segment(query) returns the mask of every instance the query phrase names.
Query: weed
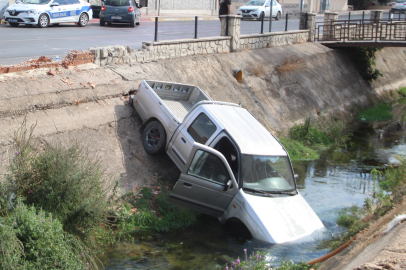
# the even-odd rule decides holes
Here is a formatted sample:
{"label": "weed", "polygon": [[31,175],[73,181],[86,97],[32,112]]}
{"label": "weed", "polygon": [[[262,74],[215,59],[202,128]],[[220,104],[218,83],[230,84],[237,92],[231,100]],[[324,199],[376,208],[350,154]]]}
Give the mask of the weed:
{"label": "weed", "polygon": [[350,57],[359,73],[365,80],[370,81],[377,80],[380,76],[384,76],[377,70],[372,67],[376,65],[375,60],[375,53],[381,50],[381,47],[349,47],[342,50]]}
{"label": "weed", "polygon": [[278,65],[275,69],[284,77],[286,77],[286,74],[306,67],[306,63],[296,56],[288,56],[290,57],[285,57],[281,65]]}
{"label": "weed", "polygon": [[[287,262],[282,261],[282,265],[278,267],[274,268],[266,264],[265,260],[267,253],[262,251],[257,251],[256,253],[252,252],[249,256],[247,253],[247,249],[244,249],[245,256],[245,260],[240,260],[240,258],[230,264],[232,269],[237,270],[247,269],[260,270],[272,270],[270,269],[279,270],[309,270],[316,267],[315,266],[311,266],[304,262],[294,263],[293,261]],[[227,264],[225,270],[229,269]]]}
{"label": "weed", "polygon": [[10,216],[6,218],[0,218],[0,244],[2,248],[0,254],[0,265],[2,269],[97,269],[97,265],[94,259],[94,254],[77,239],[63,230],[61,223],[50,214],[42,210],[37,210],[33,206],[28,207],[23,203],[20,197],[15,202],[15,207],[9,212]]}
{"label": "weed", "polygon": [[397,157],[401,160],[401,164],[397,168],[393,167],[388,168],[385,172],[385,179],[382,179],[379,183],[380,188],[387,192],[395,190],[403,184],[405,184],[406,170],[406,160],[405,158]]}
{"label": "weed", "polygon": [[282,266],[276,268],[276,270],[310,270],[314,268],[316,267],[306,264],[308,263],[302,262],[297,263],[297,264],[292,261],[288,262],[282,262]]}
{"label": "weed", "polygon": [[300,142],[289,138],[280,138],[279,140],[285,148],[289,154],[290,157],[292,161],[299,160],[312,160],[317,159],[319,158],[319,154],[314,150],[304,145]]}
{"label": "weed", "polygon": [[35,206],[49,212],[62,223],[65,231],[84,236],[95,227],[107,223],[107,210],[111,201],[115,196],[117,183],[113,182],[104,172],[99,160],[92,160],[89,156],[78,144],[65,148],[60,145],[46,145],[41,147],[33,142],[32,137],[33,127],[28,131],[23,123],[22,127],[16,132],[15,141],[15,150],[10,167],[10,172],[6,179],[9,186],[13,187],[17,197],[21,196],[26,199],[26,204]]}
{"label": "weed", "polygon": [[388,104],[384,103],[380,103],[379,105],[373,108],[366,109],[358,113],[357,118],[358,120],[369,121],[385,121],[389,120],[393,118],[393,115],[389,112],[392,108],[392,106]]}
{"label": "weed", "polygon": [[337,120],[332,117],[332,119],[321,117],[314,119],[307,117],[304,124],[293,127],[290,130],[289,135],[289,139],[298,141],[309,147],[314,147],[318,145],[325,146],[341,146],[346,147],[349,140],[352,135],[351,133],[347,133],[345,129],[346,128],[344,120]]}
{"label": "weed", "polygon": [[133,231],[135,229],[145,229],[150,228],[159,231],[166,231],[188,227],[189,226],[196,222],[196,214],[193,212],[168,203],[166,201],[169,196],[169,192],[161,186],[155,186],[153,189],[145,187],[139,190],[134,190],[123,196],[123,202],[120,208],[116,212],[116,221],[120,229],[125,233]]}
{"label": "weed", "polygon": [[377,219],[385,214],[392,209],[393,205],[402,199],[406,193],[406,161],[404,158],[397,168],[392,167],[388,169],[383,173],[375,169],[371,171],[373,177],[379,179],[379,186],[374,188],[374,191],[372,197],[366,198],[362,208],[355,207],[347,208],[340,212],[337,220],[337,224],[349,229],[341,235],[335,236],[330,240],[322,242],[318,247],[327,247],[333,250],[346,242],[351,238],[367,227],[369,223]]}
{"label": "weed", "polygon": [[264,75],[265,73],[265,68],[266,68],[264,64],[263,63],[259,63],[259,64],[249,66],[248,69],[248,71],[257,77],[260,77]]}
{"label": "weed", "polygon": [[406,97],[406,87],[402,87],[404,88],[400,88],[398,91],[398,93],[402,95],[404,97]]}
{"label": "weed", "polygon": [[356,206],[351,206],[353,207],[343,209],[339,214],[338,218],[337,219],[337,224],[341,226],[346,228],[350,228],[356,224],[360,222],[363,215],[362,209]]}

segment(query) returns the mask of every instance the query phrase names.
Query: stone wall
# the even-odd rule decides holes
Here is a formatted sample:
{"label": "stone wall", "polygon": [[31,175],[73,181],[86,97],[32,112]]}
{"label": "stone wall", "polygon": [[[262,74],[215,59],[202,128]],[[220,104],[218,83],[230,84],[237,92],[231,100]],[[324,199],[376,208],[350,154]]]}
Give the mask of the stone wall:
{"label": "stone wall", "polygon": [[[221,36],[219,37],[192,39],[176,40],[144,43],[142,49],[136,50],[127,46],[116,45],[116,46],[90,48],[89,50],[95,55],[95,59],[94,63],[101,66],[116,64],[131,64],[139,62],[145,62],[163,60],[195,55],[201,55],[219,53],[228,53],[232,51],[230,47],[231,36]],[[309,30],[295,30],[297,31],[280,32],[251,35],[242,35],[239,40],[239,50],[249,50],[270,47],[276,47],[294,44],[298,44],[307,42],[309,38]]]}
{"label": "stone wall", "polygon": [[260,34],[240,35],[240,50],[255,49],[270,47],[275,47],[288,45],[293,44],[298,44],[307,42],[309,38],[309,30],[295,30],[297,31],[281,32],[275,32]]}
{"label": "stone wall", "polygon": [[129,47],[117,45],[117,46],[102,47],[90,48],[89,50],[95,54],[95,64],[102,66],[113,64],[130,64],[140,62],[156,61],[161,60],[176,58],[194,55],[200,55],[218,53],[226,53],[230,52],[230,37],[215,37],[211,38],[189,39],[143,43],[143,47],[139,51]]}

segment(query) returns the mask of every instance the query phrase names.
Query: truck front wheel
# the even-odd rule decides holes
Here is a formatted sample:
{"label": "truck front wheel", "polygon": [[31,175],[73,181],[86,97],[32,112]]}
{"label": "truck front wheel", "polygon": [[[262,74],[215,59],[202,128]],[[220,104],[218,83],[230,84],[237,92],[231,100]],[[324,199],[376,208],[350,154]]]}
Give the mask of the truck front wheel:
{"label": "truck front wheel", "polygon": [[148,123],[143,132],[142,142],[143,142],[144,149],[145,149],[147,153],[152,154],[163,152],[165,148],[166,138],[165,130],[164,129],[162,125],[159,121],[153,121],[149,123]]}

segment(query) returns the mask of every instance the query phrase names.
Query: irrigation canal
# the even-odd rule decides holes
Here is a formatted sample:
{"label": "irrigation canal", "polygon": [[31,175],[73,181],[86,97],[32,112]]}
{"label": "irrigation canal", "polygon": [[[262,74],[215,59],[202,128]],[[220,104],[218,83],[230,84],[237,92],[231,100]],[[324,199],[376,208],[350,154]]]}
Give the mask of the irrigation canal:
{"label": "irrigation canal", "polygon": [[[406,132],[400,127],[406,124],[401,122],[388,128],[375,130],[365,124],[359,124],[353,133],[352,145],[346,149],[324,152],[319,160],[293,162],[295,173],[299,175],[298,186],[301,193],[316,212],[326,227],[326,231],[318,233],[302,240],[286,244],[276,245],[265,245],[248,237],[243,230],[231,229],[221,225],[216,219],[201,214],[197,225],[188,229],[171,233],[148,233],[137,237],[134,244],[121,243],[110,249],[100,257],[107,270],[116,269],[224,269],[225,264],[240,257],[244,258],[244,248],[250,253],[257,250],[263,250],[267,252],[267,261],[273,266],[278,266],[283,261],[308,261],[326,254],[328,250],[316,248],[321,239],[329,239],[333,235],[344,231],[335,222],[340,211],[347,207],[363,205],[365,198],[372,195],[376,183],[369,171],[380,163],[385,163],[395,158],[397,154],[406,153]],[[406,112],[404,103],[399,103],[401,115],[399,119],[403,119]]]}

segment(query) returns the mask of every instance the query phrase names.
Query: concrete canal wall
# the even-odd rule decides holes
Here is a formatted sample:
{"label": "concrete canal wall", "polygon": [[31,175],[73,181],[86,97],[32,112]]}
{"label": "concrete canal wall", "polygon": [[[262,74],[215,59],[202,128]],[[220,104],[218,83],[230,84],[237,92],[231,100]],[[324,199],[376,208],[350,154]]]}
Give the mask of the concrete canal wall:
{"label": "concrete canal wall", "polygon": [[[406,56],[404,48],[386,48],[377,54],[377,68],[385,75],[373,84],[366,83],[358,74],[347,57],[339,52],[315,43],[305,43],[277,47],[228,53],[189,56],[164,60],[110,65],[102,67],[92,64],[65,69],[61,67],[50,72],[50,68],[4,74],[0,74],[0,160],[0,174],[5,172],[11,152],[13,134],[26,116],[28,124],[38,123],[34,134],[42,142],[59,142],[67,145],[77,140],[94,155],[99,157],[108,168],[107,172],[120,176],[126,184],[123,189],[135,184],[143,185],[155,179],[155,173],[159,172],[171,179],[177,178],[178,171],[170,160],[164,155],[160,157],[153,157],[145,153],[140,138],[140,120],[125,99],[128,93],[135,90],[143,79],[147,79],[179,82],[197,85],[203,89],[216,100],[238,103],[252,112],[269,130],[277,133],[286,130],[296,123],[303,121],[306,117],[328,112],[337,114],[350,112],[354,108],[372,101],[377,97],[386,95],[393,89],[406,85]],[[243,82],[237,82],[232,73],[236,67],[243,72]]]}

